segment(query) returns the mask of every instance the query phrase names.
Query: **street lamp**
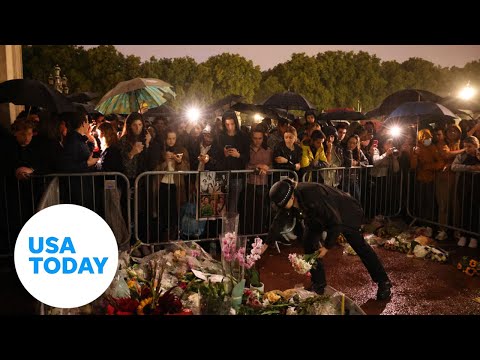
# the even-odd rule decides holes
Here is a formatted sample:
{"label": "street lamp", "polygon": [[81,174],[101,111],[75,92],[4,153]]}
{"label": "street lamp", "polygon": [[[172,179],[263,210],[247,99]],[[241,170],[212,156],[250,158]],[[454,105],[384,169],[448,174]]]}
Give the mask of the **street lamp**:
{"label": "street lamp", "polygon": [[470,86],[470,81],[468,81],[467,85],[460,91],[458,96],[462,99],[465,100],[469,100],[475,95],[476,91],[477,90]]}
{"label": "street lamp", "polygon": [[61,93],[68,94],[69,90],[67,83],[68,81],[67,77],[64,74],[62,78],[60,75],[61,69],[57,63],[54,68],[54,76],[50,73],[48,78],[48,82],[50,86],[54,87],[55,89]]}

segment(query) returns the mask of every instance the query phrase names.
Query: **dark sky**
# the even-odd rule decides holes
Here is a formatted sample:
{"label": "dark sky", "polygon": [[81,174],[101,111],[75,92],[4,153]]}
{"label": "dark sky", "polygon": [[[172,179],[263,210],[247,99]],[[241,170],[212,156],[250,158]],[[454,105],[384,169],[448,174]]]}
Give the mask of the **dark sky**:
{"label": "dark sky", "polygon": [[[239,54],[253,61],[254,65],[259,65],[262,70],[266,70],[280,63],[290,59],[292,53],[299,53],[304,52],[308,55],[314,55],[320,52],[331,50],[354,51],[365,51],[376,55],[383,60],[395,60],[402,62],[411,57],[419,57],[442,66],[455,66],[462,67],[468,62],[480,59],[480,45],[225,45],[224,45],[115,45],[118,50],[124,54],[140,56],[142,60],[146,60],[153,56],[157,58],[171,58],[187,56],[193,57],[198,62],[204,62],[208,57],[226,52]],[[84,46],[88,48],[93,46]]]}

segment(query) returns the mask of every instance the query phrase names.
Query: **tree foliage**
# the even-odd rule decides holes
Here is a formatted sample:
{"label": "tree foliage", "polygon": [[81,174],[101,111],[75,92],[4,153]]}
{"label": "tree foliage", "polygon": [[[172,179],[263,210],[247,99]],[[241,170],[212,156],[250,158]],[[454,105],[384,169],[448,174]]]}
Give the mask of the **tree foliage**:
{"label": "tree foliage", "polygon": [[375,55],[364,52],[329,51],[310,56],[303,53],[293,54],[289,60],[263,72],[249,60],[237,54],[224,53],[214,56],[199,64],[191,57],[157,59],[153,57],[143,62],[135,55],[124,56],[112,45],[103,45],[86,50],[82,46],[70,45],[35,45],[23,47],[24,76],[46,82],[57,63],[68,78],[71,92],[92,91],[103,94],[115,86],[118,82],[136,77],[150,77],[162,79],[173,85],[178,97],[170,104],[178,109],[192,104],[207,105],[230,94],[244,95],[246,101],[259,103],[275,93],[289,90],[303,94],[318,110],[334,107],[356,107],[359,100],[363,111],[377,107],[390,93],[407,88],[425,89],[442,96],[452,95],[469,81],[472,86],[480,87],[480,59],[466,64],[463,68],[455,67],[449,68],[441,67],[423,59],[414,57],[400,63],[396,61],[382,61]]}

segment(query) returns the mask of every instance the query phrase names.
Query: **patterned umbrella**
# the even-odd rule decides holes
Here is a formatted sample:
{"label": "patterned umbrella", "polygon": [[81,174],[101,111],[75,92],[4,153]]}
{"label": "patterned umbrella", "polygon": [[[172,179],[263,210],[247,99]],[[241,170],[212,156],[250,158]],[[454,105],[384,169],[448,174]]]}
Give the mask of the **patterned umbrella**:
{"label": "patterned umbrella", "polygon": [[122,114],[127,114],[139,110],[145,103],[148,108],[158,107],[167,102],[167,98],[170,96],[174,98],[176,95],[171,85],[161,80],[152,78],[137,78],[121,82],[105,94],[99,102],[96,108],[100,113],[107,114],[113,113]]}

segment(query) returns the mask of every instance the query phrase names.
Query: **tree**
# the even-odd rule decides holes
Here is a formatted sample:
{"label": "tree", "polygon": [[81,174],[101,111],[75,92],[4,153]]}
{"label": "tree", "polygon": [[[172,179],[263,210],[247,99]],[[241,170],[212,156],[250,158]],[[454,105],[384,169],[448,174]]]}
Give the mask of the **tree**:
{"label": "tree", "polygon": [[89,66],[89,75],[91,79],[93,88],[92,90],[103,94],[112,88],[121,81],[128,80],[125,70],[124,63],[125,65],[125,58],[121,53],[117,51],[115,47],[111,45],[100,45],[100,46],[93,48],[87,50]]}
{"label": "tree", "polygon": [[383,90],[382,99],[373,105],[379,106],[382,100],[387,96],[395,92],[400,90],[407,89],[413,81],[413,75],[411,72],[407,72],[397,61],[386,61],[382,63],[381,71],[383,79],[387,82]]}
{"label": "tree", "polygon": [[254,66],[252,61],[240,56],[236,54],[223,53],[223,54],[210,57],[207,61],[199,65],[199,70],[196,82],[208,84],[211,80],[212,88],[211,86],[212,102],[231,94],[238,94],[244,96],[247,102],[252,102],[255,93],[259,87],[261,79],[261,74],[259,66]]}
{"label": "tree", "polygon": [[281,84],[276,76],[271,75],[261,82],[260,86],[255,95],[254,99],[256,103],[260,103],[266,100],[267,98],[276,93],[280,93],[286,91],[285,87]]}
{"label": "tree", "polygon": [[66,45],[34,45],[32,46],[22,46],[24,77],[38,80],[47,83],[49,75],[53,73],[54,66],[58,64],[61,67],[62,75],[67,75],[70,92],[85,91],[90,90],[91,85],[91,81],[88,76],[89,72],[89,64],[87,54],[82,46]]}
{"label": "tree", "polygon": [[442,77],[442,68],[429,61],[416,57],[412,57],[401,64],[401,68],[411,74],[409,81],[406,85],[410,88],[414,88],[431,91],[431,92],[438,93],[444,89],[444,85]]}

